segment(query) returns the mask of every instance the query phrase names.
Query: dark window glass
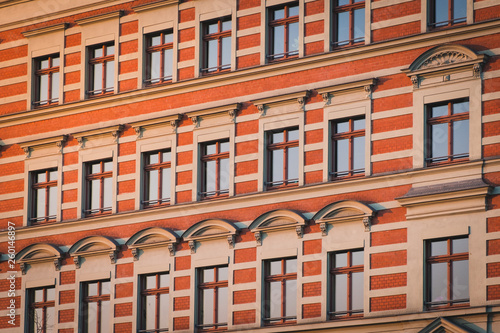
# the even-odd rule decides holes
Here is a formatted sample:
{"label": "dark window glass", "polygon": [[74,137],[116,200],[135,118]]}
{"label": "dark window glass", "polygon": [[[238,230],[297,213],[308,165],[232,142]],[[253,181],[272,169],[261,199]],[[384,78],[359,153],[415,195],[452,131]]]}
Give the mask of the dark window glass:
{"label": "dark window glass", "polygon": [[35,224],[47,222],[52,222],[56,220],[57,210],[57,196],[58,174],[57,169],[47,169],[49,170],[36,171],[31,173],[31,201],[32,199],[30,223]]}
{"label": "dark window glass", "polygon": [[267,139],[268,161],[268,174],[267,189],[291,186],[295,186],[298,184],[299,172],[298,163],[299,165],[299,131],[296,127],[267,132]]}
{"label": "dark window glass", "polygon": [[92,216],[110,213],[112,208],[112,176],[113,162],[110,160],[105,160],[101,161],[98,161],[86,163],[86,205],[85,212],[86,216]]}
{"label": "dark window glass", "polygon": [[203,36],[204,53],[203,60],[203,65],[202,74],[209,74],[230,70],[231,66],[231,17],[224,18],[211,21],[209,21],[203,24],[204,33]]}
{"label": "dark window glass", "polygon": [[331,319],[341,319],[341,318],[362,316],[364,305],[363,291],[364,291],[364,250],[352,250],[343,252],[333,253],[330,258],[330,282],[332,295],[330,299],[330,310],[329,314]]}
{"label": "dark window glass", "polygon": [[463,99],[428,105],[427,108],[428,123],[427,144],[427,161],[428,165],[434,165],[467,160],[469,156],[469,101]]}
{"label": "dark window glass", "polygon": [[331,174],[332,178],[347,177],[364,175],[365,169],[365,118],[350,118],[348,119],[343,119],[332,122],[332,147],[333,151],[332,158],[333,158],[332,165],[333,169]]}
{"label": "dark window glass", "polygon": [[158,32],[146,36],[146,40],[147,46],[146,50],[147,56],[146,77],[145,84],[158,84],[167,82],[171,82],[172,78],[173,64],[173,33],[170,29],[169,31]]}
{"label": "dark window glass", "polygon": [[229,140],[221,140],[201,144],[201,161],[202,183],[200,195],[202,199],[214,198],[228,195],[229,189]]}
{"label": "dark window glass", "polygon": [[296,322],[297,316],[297,258],[287,258],[285,259],[269,260],[264,263],[265,279],[264,321],[266,325],[270,325],[291,324]]}
{"label": "dark window glass", "polygon": [[426,305],[428,309],[439,309],[448,307],[469,306],[469,272],[468,261],[469,257],[468,248],[468,238],[464,237],[454,238],[427,241],[427,282]]}
{"label": "dark window glass", "polygon": [[171,191],[171,153],[168,149],[163,151],[159,151],[147,153],[144,154],[144,182],[145,186],[144,191],[144,196],[143,207],[145,208],[163,205],[167,205],[170,203]]}
{"label": "dark window glass", "polygon": [[298,56],[299,46],[299,6],[297,2],[292,3],[271,8],[269,14],[269,28],[270,38],[269,37],[270,46],[269,44],[270,53],[268,57],[270,61],[284,59]]}
{"label": "dark window glass", "polygon": [[95,281],[93,282],[88,282],[82,283],[82,308],[81,315],[82,331],[86,333],[104,333],[109,331],[110,327],[110,319],[112,316],[110,305],[110,281]]}
{"label": "dark window glass", "polygon": [[365,0],[334,0],[333,13],[333,37],[334,35],[333,47],[338,47],[355,45],[364,43],[365,27]]}
{"label": "dark window glass", "polygon": [[449,27],[454,25],[461,24],[465,23],[467,19],[467,0],[430,0],[430,21],[429,25],[434,28]]}
{"label": "dark window glass", "polygon": [[30,333],[55,333],[56,314],[55,309],[55,288],[51,286],[49,287],[44,287],[40,288],[28,289],[27,293],[28,299],[28,316],[26,319]]}
{"label": "dark window glass", "polygon": [[198,313],[198,322],[197,326],[200,331],[215,331],[227,329],[228,317],[228,309],[227,305],[228,301],[228,266],[218,267],[202,268],[198,269],[198,304],[199,308]]}
{"label": "dark window glass", "polygon": [[60,59],[58,54],[48,56],[35,59],[35,93],[33,105],[36,107],[48,106],[58,104],[59,100],[59,84],[60,78],[59,73]]}
{"label": "dark window glass", "polygon": [[140,332],[163,332],[168,331],[169,305],[170,299],[169,293],[170,281],[169,273],[155,273],[141,276],[140,281],[141,289]]}
{"label": "dark window glass", "polygon": [[95,46],[89,48],[89,65],[90,71],[89,86],[88,93],[90,97],[113,93],[114,89],[114,82],[115,78],[114,71],[115,48],[113,44],[103,44]]}

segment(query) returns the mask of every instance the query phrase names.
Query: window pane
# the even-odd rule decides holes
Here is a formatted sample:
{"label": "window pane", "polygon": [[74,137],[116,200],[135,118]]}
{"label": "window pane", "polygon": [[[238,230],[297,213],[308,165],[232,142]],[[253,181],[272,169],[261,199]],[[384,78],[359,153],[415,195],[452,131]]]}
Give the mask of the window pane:
{"label": "window pane", "polygon": [[285,11],[283,7],[282,9],[280,9],[274,10],[273,17],[274,20],[281,19],[285,17]]}
{"label": "window pane", "polygon": [[298,51],[299,45],[299,24],[300,23],[296,22],[294,23],[290,23],[288,27],[288,52],[293,52],[292,55],[297,53],[293,51]]}
{"label": "window pane", "polygon": [[98,173],[102,172],[101,171],[100,163],[98,162],[96,163],[92,163],[91,166],[91,173],[93,174]]}
{"label": "window pane", "polygon": [[106,47],[106,55],[113,55],[114,53],[114,45],[110,45]]}
{"label": "window pane", "polygon": [[229,68],[231,64],[231,37],[224,37],[226,38],[222,38],[222,46],[221,55],[222,59],[221,66],[225,66]]}
{"label": "window pane", "polygon": [[285,52],[284,47],[284,26],[280,25],[282,26],[277,26],[272,28],[273,30],[273,45],[272,54],[281,54]]}
{"label": "window pane", "polygon": [[162,152],[162,162],[167,162],[171,161],[171,152],[169,151],[165,151],[167,152]]}
{"label": "window pane", "polygon": [[173,49],[168,49],[164,50],[164,71],[163,76],[166,77],[171,77],[173,72]]}
{"label": "window pane", "polygon": [[288,133],[288,141],[300,140],[299,139],[299,130],[297,129],[293,130],[289,130]]}
{"label": "window pane", "polygon": [[55,316],[56,316],[54,307],[47,307],[46,318],[46,329],[44,333],[47,333],[56,332],[55,327]]}
{"label": "window pane", "polygon": [[113,165],[114,164],[110,161],[105,161],[107,162],[103,162],[104,172],[112,171]]}
{"label": "window pane", "polygon": [[54,72],[56,73],[52,73],[52,81],[51,94],[50,98],[53,99],[57,99],[59,95],[59,72]]}
{"label": "window pane", "polygon": [[228,267],[220,267],[217,269],[218,273],[218,281],[224,281],[228,280]]}
{"label": "window pane", "polygon": [[463,260],[461,261],[454,261],[452,264],[452,300],[465,299],[469,299],[469,269],[468,260]]}
{"label": "window pane", "polygon": [[148,172],[149,176],[149,180],[148,185],[149,189],[148,194],[148,200],[157,200],[158,198],[158,170],[152,170]]}
{"label": "window pane", "polygon": [[206,147],[205,152],[206,155],[209,155],[217,153],[216,144],[214,143],[210,143],[212,144],[206,144],[205,147]]}
{"label": "window pane", "polygon": [[228,310],[227,306],[228,302],[228,288],[226,287],[222,287],[218,288],[218,296],[217,305],[218,315],[217,322],[220,323],[227,323],[228,319]]}
{"label": "window pane", "polygon": [[103,195],[103,208],[110,208],[112,205],[112,178],[110,177],[106,178],[104,178]]}
{"label": "window pane", "polygon": [[358,171],[360,172],[364,171],[365,163],[365,137],[363,136],[361,137],[354,137],[353,142],[353,169],[356,170],[363,169],[362,171]]}
{"label": "window pane", "polygon": [[102,57],[103,55],[103,51],[102,47],[98,47],[94,49],[93,56],[95,58]]}
{"label": "window pane", "polygon": [[441,241],[435,241],[431,242],[431,251],[430,255],[433,256],[444,255],[448,253],[447,245],[447,241],[445,240]]}
{"label": "window pane", "polygon": [[336,143],[336,156],[335,160],[336,164],[335,172],[336,171],[338,176],[341,176],[346,174],[342,172],[344,172],[349,170],[349,140],[345,139],[341,139],[343,140],[337,140]]}
{"label": "window pane", "polygon": [[334,276],[335,282],[335,301],[334,312],[339,312],[346,311],[347,309],[347,275],[345,274],[338,274]]}
{"label": "window pane", "polygon": [[57,55],[57,57],[53,57],[52,60],[52,67],[56,67],[60,65],[60,59]]}
{"label": "window pane", "polygon": [[110,61],[106,63],[106,88],[113,88],[114,86],[114,61]]}
{"label": "window pane", "polygon": [[288,149],[288,159],[287,163],[288,173],[288,179],[297,179],[299,176],[299,147],[292,147]]}
{"label": "window pane", "polygon": [[296,316],[297,310],[296,312],[297,292],[297,281],[295,280],[286,280],[285,283],[285,302],[286,300],[285,309],[285,316]]}
{"label": "window pane", "polygon": [[218,24],[217,22],[215,23],[210,24],[207,26],[207,30],[208,34],[217,33],[218,31]]}
{"label": "window pane", "polygon": [[40,69],[45,69],[49,68],[49,59],[47,58],[48,59],[44,59],[40,61]]}
{"label": "window pane", "polygon": [[447,300],[447,267],[447,263],[436,263],[431,265],[430,264],[431,284],[430,282],[431,294],[431,302]]}
{"label": "window pane", "polygon": [[94,296],[98,295],[98,284],[96,283],[89,283],[88,286],[88,296]]}
{"label": "window pane", "polygon": [[351,310],[359,310],[363,309],[364,299],[363,301],[364,281],[364,273],[362,272],[355,272],[353,273],[352,274],[352,301]]}
{"label": "window pane", "polygon": [[[161,76],[160,71],[160,61],[161,56],[160,52],[152,52],[150,55],[150,61],[151,65],[150,72],[151,70],[150,77],[151,79],[155,79],[160,77]],[[152,83],[159,81],[156,80]]]}
{"label": "window pane", "polygon": [[156,329],[155,316],[156,300],[156,296],[154,295],[147,295],[146,298],[146,329]]}
{"label": "window pane", "polygon": [[93,83],[92,90],[101,90],[103,87],[102,88],[103,69],[103,65],[102,63],[98,63],[93,66]]}
{"label": "window pane", "polygon": [[210,282],[214,282],[215,280],[214,273],[214,269],[212,268],[208,268],[210,269],[204,269],[202,273],[203,273],[203,282],[205,283]]}
{"label": "window pane", "polygon": [[57,180],[58,178],[58,174],[57,170],[52,170],[54,171],[50,171],[49,174],[49,179],[50,181]]}
{"label": "window pane", "polygon": [[351,266],[362,265],[364,264],[364,252],[362,251],[353,251],[352,253],[351,262]]}
{"label": "window pane", "polygon": [[336,254],[335,255],[335,268],[347,267],[347,253],[338,253]]}
{"label": "window pane", "polygon": [[288,14],[289,18],[291,16],[295,16],[299,15],[299,6],[292,6],[294,7],[289,7],[289,12]]}
{"label": "window pane", "polygon": [[431,117],[435,117],[446,116],[448,113],[448,106],[447,104],[445,105],[433,106],[431,109]]}
{"label": "window pane", "polygon": [[101,320],[101,332],[105,332],[109,331],[109,319],[111,314],[110,311],[110,301],[102,301],[101,304],[101,314],[100,312]]}
{"label": "window pane", "polygon": [[432,125],[432,153],[431,157],[439,157],[448,156],[448,123],[443,123],[445,124],[440,124]]}
{"label": "window pane", "polygon": [[270,274],[268,275],[274,275],[281,274],[282,272],[282,270],[281,261],[272,261],[269,263],[270,267]]}
{"label": "window pane", "polygon": [[90,303],[88,304],[87,321],[88,329],[88,333],[97,333],[97,315],[98,317],[97,308],[97,303]]}
{"label": "window pane", "polygon": [[46,299],[47,301],[51,301],[55,300],[55,288],[46,288]]}
{"label": "window pane", "polygon": [[170,278],[169,274],[160,274],[160,288],[162,288],[169,287],[170,283]]}
{"label": "window pane", "polygon": [[159,298],[160,304],[160,311],[159,320],[160,318],[159,328],[168,328],[168,321],[169,315],[168,317],[169,309],[169,294],[160,294]]}
{"label": "window pane", "polygon": [[227,20],[222,22],[222,31],[232,30],[231,29],[231,20]]}
{"label": "window pane", "polygon": [[146,289],[155,289],[156,287],[156,275],[151,275],[146,277]]}
{"label": "window pane", "polygon": [[219,187],[220,185],[220,190],[228,190],[229,188],[229,163],[229,159],[225,158],[227,159],[221,159],[220,162],[220,182]]}
{"label": "window pane", "polygon": [[217,57],[218,53],[218,40],[209,40],[208,43],[207,64],[207,68],[211,68],[219,66],[218,65],[218,61]]}
{"label": "window pane", "polygon": [[203,289],[203,298],[202,305],[203,303],[202,314],[202,324],[212,324],[214,320],[213,315],[214,315],[214,311],[213,307],[214,303],[214,290],[212,289]]}
{"label": "window pane", "polygon": [[269,300],[270,306],[269,317],[272,318],[281,317],[281,283],[276,281],[272,282],[270,282],[270,291]]}
{"label": "window pane", "polygon": [[159,160],[158,155],[155,151],[155,153],[149,154],[148,157],[149,161],[147,162],[150,164],[154,164],[159,163]]}
{"label": "window pane", "polygon": [[100,207],[100,181],[101,180],[97,179],[91,181],[91,188],[90,192],[91,198],[91,205],[90,209],[96,209]]}
{"label": "window pane", "polygon": [[45,172],[41,172],[37,174],[37,177],[36,182],[38,183],[42,182],[46,182],[47,181],[46,174]]}
{"label": "window pane", "polygon": [[167,33],[165,33],[164,36],[164,42],[165,44],[172,43],[173,41],[173,33],[171,32]]}
{"label": "window pane", "polygon": [[284,132],[282,131],[280,132],[278,132],[272,133],[272,138],[271,143],[279,143],[284,141]]}
{"label": "window pane", "polygon": [[349,4],[350,0],[338,0],[337,2],[337,6],[340,6]]}
{"label": "window pane", "polygon": [[48,211],[49,216],[55,216],[57,211],[57,196],[58,190],[57,192],[57,187],[54,186],[49,188],[49,213]]}
{"label": "window pane", "polygon": [[462,101],[464,102],[459,102],[453,103],[453,114],[457,114],[462,113],[469,112],[469,102],[467,101]]}
{"label": "window pane", "polygon": [[46,73],[45,75],[41,75],[39,81],[40,87],[39,92],[40,96],[39,99],[40,101],[44,101],[48,100],[48,76]]}
{"label": "window pane", "polygon": [[458,239],[452,239],[452,254],[461,253],[468,253],[468,238],[462,238]]}
{"label": "window pane", "polygon": [[358,130],[365,129],[365,119],[357,119],[353,120],[353,130]]}
{"label": "window pane", "polygon": [[206,164],[205,173],[205,191],[208,192],[215,191],[216,189],[216,161],[211,160],[213,161],[208,161],[204,164]]}
{"label": "window pane", "polygon": [[161,198],[163,199],[170,198],[171,196],[171,168],[163,168],[162,171],[162,191]]}
{"label": "window pane", "polygon": [[453,0],[453,19],[458,19],[463,18],[464,20],[460,20],[455,22],[455,23],[460,22],[464,22],[466,17],[467,16],[466,11],[467,13],[467,1],[465,0]]}
{"label": "window pane", "polygon": [[362,9],[360,9],[354,10],[354,37],[355,41],[359,41],[364,40],[365,28],[365,11],[363,7]]}
{"label": "window pane", "polygon": [[[284,177],[283,172],[283,150],[279,149],[281,150],[273,150],[272,153],[272,177],[271,181],[278,181],[283,180]],[[279,184],[274,184],[277,185],[281,185]]]}
{"label": "window pane", "polygon": [[341,13],[337,13],[337,41],[339,46],[345,45],[348,44],[349,36],[349,12],[339,12]]}
{"label": "window pane", "polygon": [[42,289],[38,289],[34,291],[35,296],[34,298],[35,302],[41,302],[45,301],[44,298],[44,290]]}
{"label": "window pane", "polygon": [[296,273],[297,271],[297,259],[287,259],[285,262],[285,274],[292,273]]}
{"label": "window pane", "polygon": [[[435,9],[434,7],[435,13],[435,23],[441,22],[449,20],[448,15],[448,0],[435,0]],[[435,26],[439,26],[441,25],[437,25]],[[446,24],[447,23],[443,24],[446,25]]]}
{"label": "window pane", "polygon": [[453,155],[462,154],[468,154],[469,150],[469,119],[465,120],[457,121],[453,122]]}
{"label": "window pane", "polygon": [[45,215],[45,209],[46,205],[45,196],[45,189],[41,188],[42,189],[37,189],[37,195],[36,193],[37,198],[36,203],[36,217],[44,217]]}
{"label": "window pane", "polygon": [[156,46],[161,44],[161,36],[159,35],[155,35],[157,36],[152,36],[151,39],[151,46]]}
{"label": "window pane", "polygon": [[44,318],[43,317],[43,309],[41,308],[35,308],[33,321],[34,323],[34,327],[36,328],[41,326],[43,322]]}
{"label": "window pane", "polygon": [[335,133],[341,133],[348,132],[349,130],[349,121],[342,121],[344,122],[340,122],[336,123]]}

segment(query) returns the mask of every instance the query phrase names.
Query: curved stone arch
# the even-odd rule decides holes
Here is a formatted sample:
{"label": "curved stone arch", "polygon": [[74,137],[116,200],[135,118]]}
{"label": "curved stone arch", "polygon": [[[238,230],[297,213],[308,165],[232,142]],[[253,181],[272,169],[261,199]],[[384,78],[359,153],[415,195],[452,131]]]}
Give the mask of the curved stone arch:
{"label": "curved stone arch", "polygon": [[175,245],[178,241],[178,237],[173,231],[159,227],[151,227],[144,229],[137,232],[127,240],[126,245],[131,248],[134,260],[138,260],[139,256],[139,250],[145,248],[151,248],[155,247],[166,246],[169,251],[172,257],[175,253]]}
{"label": "curved stone arch", "polygon": [[371,226],[371,220],[375,214],[375,210],[365,204],[358,201],[348,200],[335,202],[326,206],[316,213],[313,219],[319,225],[323,235],[327,235],[327,224],[331,224],[355,221],[359,221],[363,223],[365,227],[365,231],[369,231]]}
{"label": "curved stone arch", "polygon": [[116,256],[118,249],[119,244],[113,239],[105,236],[88,236],[78,241],[70,248],[68,252],[73,259],[76,266],[76,268],[80,268],[80,257],[90,256],[103,254],[107,254],[110,259],[112,264],[116,264]]}
{"label": "curved stone arch", "polygon": [[437,46],[426,51],[416,58],[408,68],[412,71],[433,68],[443,66],[474,60],[478,60],[480,56],[470,49],[468,47],[456,44],[448,44]]}
{"label": "curved stone arch", "polygon": [[283,209],[279,209],[264,213],[258,217],[250,224],[249,228],[254,234],[258,246],[262,245],[262,232],[270,232],[288,229],[295,229],[299,238],[301,238],[303,234],[303,228],[308,220],[301,214],[291,210]]}
{"label": "curved stone arch", "polygon": [[196,223],[190,227],[183,233],[182,238],[187,241],[192,253],[196,253],[196,242],[201,242],[203,241],[221,238],[226,238],[230,248],[234,248],[235,237],[239,232],[239,228],[231,222],[220,219],[208,219]]}
{"label": "curved stone arch", "polygon": [[28,267],[28,265],[45,262],[53,262],[55,266],[57,272],[60,268],[61,262],[64,252],[58,247],[54,245],[45,243],[36,243],[28,246],[21,250],[16,256],[16,261],[20,264],[21,270],[23,275],[25,275]]}

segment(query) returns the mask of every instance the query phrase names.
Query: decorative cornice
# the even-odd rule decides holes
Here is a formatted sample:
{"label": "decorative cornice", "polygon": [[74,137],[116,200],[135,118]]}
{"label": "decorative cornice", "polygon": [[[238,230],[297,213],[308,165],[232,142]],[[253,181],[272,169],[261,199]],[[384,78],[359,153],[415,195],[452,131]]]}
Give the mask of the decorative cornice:
{"label": "decorative cornice", "polygon": [[0,8],[8,7],[11,6],[19,4],[26,2],[34,1],[32,0],[2,0],[4,1],[0,1]]}
{"label": "decorative cornice", "polygon": [[115,126],[110,126],[96,129],[87,131],[80,132],[72,134],[73,137],[76,138],[81,148],[84,148],[85,144],[85,142],[88,138],[96,136],[109,135],[113,136],[113,137],[115,141],[119,138],[119,134],[123,129],[123,125],[113,125]]}
{"label": "decorative cornice", "polygon": [[310,94],[310,90],[304,90],[298,92],[287,94],[269,97],[250,101],[255,105],[256,105],[261,115],[261,116],[265,115],[267,108],[274,105],[290,104],[297,103],[299,109],[303,109],[306,100]]}
{"label": "decorative cornice", "polygon": [[365,92],[365,97],[368,98],[370,97],[372,91],[372,87],[376,84],[378,78],[374,78],[370,79],[362,80],[336,85],[328,86],[316,89],[316,90],[322,97],[325,104],[329,104],[330,98],[337,95],[363,91]]}
{"label": "decorative cornice", "polygon": [[181,1],[177,0],[165,0],[163,1],[158,1],[150,3],[138,5],[139,6],[133,6],[132,9],[136,12],[140,12],[148,10],[155,9],[160,7],[164,7],[172,5],[177,4]]}
{"label": "decorative cornice", "polygon": [[84,25],[110,19],[118,18],[122,16],[123,12],[124,11],[120,10],[112,12],[98,15],[97,15],[81,19],[74,21],[79,25]]}
{"label": "decorative cornice", "polygon": [[31,30],[23,32],[22,33],[24,37],[31,37],[39,35],[66,29],[68,25],[68,23],[60,23],[62,24],[58,24],[46,27]]}
{"label": "decorative cornice", "polygon": [[211,117],[219,115],[227,114],[233,122],[236,114],[241,108],[241,103],[233,103],[221,106],[209,108],[205,108],[193,111],[187,112],[186,114],[192,121],[195,126],[198,127],[200,122],[200,118],[204,118]]}
{"label": "decorative cornice", "polygon": [[57,136],[45,138],[37,140],[28,141],[22,142],[19,143],[19,145],[24,151],[26,155],[26,158],[29,158],[32,151],[36,148],[42,147],[43,146],[56,145],[59,149],[60,152],[63,146],[63,145],[66,141],[68,136],[66,135],[59,135],[61,136]]}

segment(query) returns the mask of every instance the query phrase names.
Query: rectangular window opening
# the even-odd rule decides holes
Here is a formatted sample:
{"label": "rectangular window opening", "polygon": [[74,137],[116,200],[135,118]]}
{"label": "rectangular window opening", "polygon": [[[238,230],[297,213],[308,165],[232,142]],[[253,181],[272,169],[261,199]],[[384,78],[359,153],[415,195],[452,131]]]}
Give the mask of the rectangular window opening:
{"label": "rectangular window opening", "polygon": [[363,45],[365,40],[365,0],[333,0],[333,33],[334,39],[332,43],[333,48],[359,45]]}
{"label": "rectangular window opening", "polygon": [[114,93],[115,72],[115,48],[114,43],[107,43],[90,47],[88,48],[89,56],[89,76],[88,89],[87,93],[89,97],[95,97]]}
{"label": "rectangular window opening", "polygon": [[204,22],[202,26],[203,36],[203,41],[202,74],[213,74],[231,70],[231,33],[232,35],[231,26],[232,25],[231,16],[210,21]]}
{"label": "rectangular window opening", "polygon": [[152,85],[172,82],[173,66],[173,31],[170,30],[150,34],[146,36],[146,51],[147,55],[146,66],[146,79],[145,81],[146,85]]}
{"label": "rectangular window opening", "polygon": [[57,321],[55,307],[55,286],[49,286],[47,287],[35,288],[27,290],[28,304],[28,311],[26,321],[30,333],[50,333],[55,332],[55,324]]}
{"label": "rectangular window opening", "polygon": [[170,297],[169,293],[170,283],[170,276],[168,272],[149,274],[140,276],[140,326],[139,333],[146,333],[167,332],[169,329],[168,323],[169,317],[169,309]]}
{"label": "rectangular window opening", "polygon": [[467,20],[467,0],[431,0],[429,3],[429,26],[432,28],[445,28],[465,24]]}
{"label": "rectangular window opening", "polygon": [[57,209],[58,185],[58,173],[57,169],[47,169],[45,170],[31,172],[30,182],[31,180],[31,192],[30,223],[32,225],[47,223],[56,221]]}
{"label": "rectangular window opening", "polygon": [[110,214],[112,209],[113,187],[112,180],[113,182],[113,164],[112,160],[103,160],[99,161],[96,161],[85,163],[86,199],[84,212],[86,217],[93,216],[97,216],[105,214]]}
{"label": "rectangular window opening", "polygon": [[58,53],[50,56],[41,57],[34,60],[35,73],[35,91],[33,103],[33,107],[45,107],[59,104],[59,94],[60,72],[60,58]]}
{"label": "rectangular window opening", "polygon": [[332,170],[330,176],[332,180],[343,178],[364,176],[365,172],[365,117],[357,117],[353,118],[341,119],[333,121],[331,126],[332,158]]}
{"label": "rectangular window opening", "polygon": [[228,139],[215,141],[200,144],[201,158],[201,186],[200,199],[210,199],[223,197],[227,197],[229,194],[229,178],[230,173],[229,156],[230,144]]}
{"label": "rectangular window opening", "polygon": [[214,331],[220,331],[227,330],[228,320],[228,266],[217,266],[219,267],[200,268],[197,270],[198,276],[198,311],[197,326],[198,330],[203,332]]}
{"label": "rectangular window opening", "polygon": [[276,6],[269,9],[269,18],[268,22],[269,36],[269,50],[268,61],[276,61],[298,57],[299,51],[299,2],[293,2],[288,4]]}
{"label": "rectangular window opening", "polygon": [[86,282],[82,283],[82,308],[81,315],[82,331],[85,333],[104,333],[109,331],[110,325],[110,320],[112,313],[110,305],[110,281],[103,280],[101,281]]}
{"label": "rectangular window opening", "polygon": [[148,208],[169,205],[171,197],[171,150],[160,150],[162,151],[149,152],[144,154],[144,199],[142,202],[143,208]]}

